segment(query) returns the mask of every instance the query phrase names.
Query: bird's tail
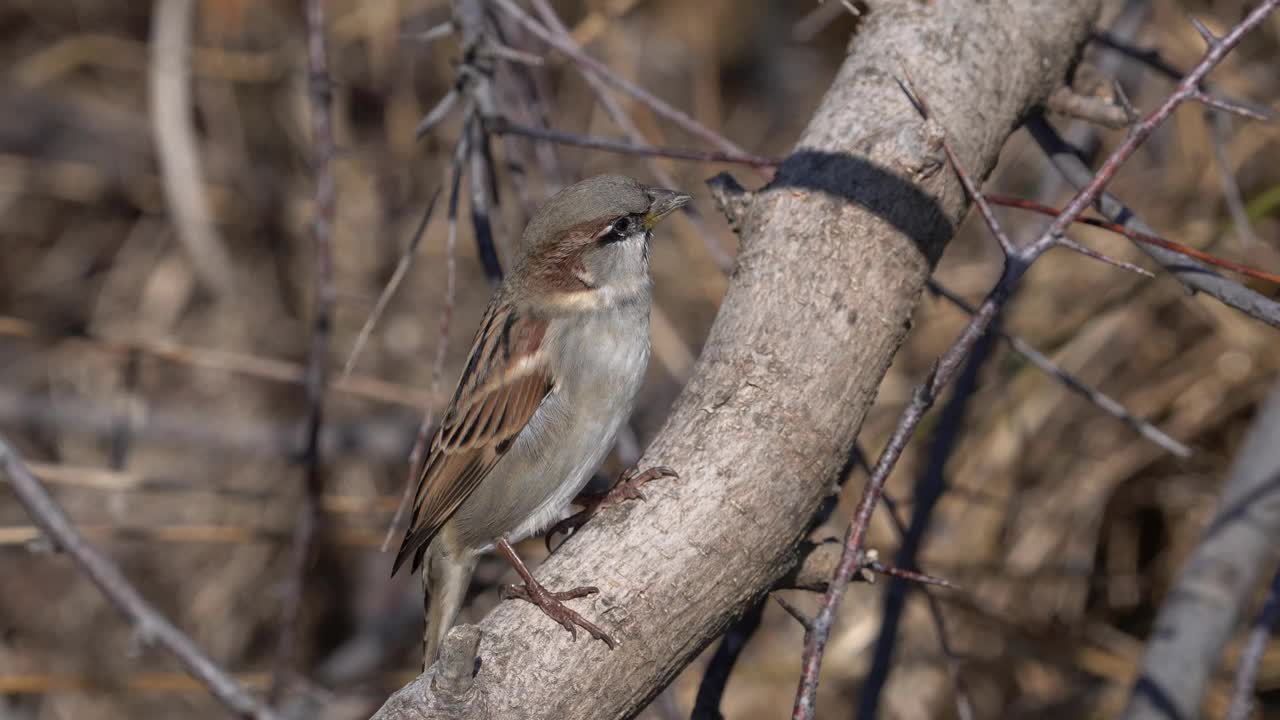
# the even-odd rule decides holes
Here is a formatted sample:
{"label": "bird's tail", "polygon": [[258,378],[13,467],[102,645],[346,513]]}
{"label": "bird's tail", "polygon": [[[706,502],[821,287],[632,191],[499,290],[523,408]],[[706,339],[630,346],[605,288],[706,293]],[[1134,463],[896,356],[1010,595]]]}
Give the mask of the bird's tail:
{"label": "bird's tail", "polygon": [[433,662],[446,635],[453,625],[465,599],[477,561],[477,556],[457,558],[444,553],[435,543],[428,548],[423,569],[423,579],[425,588],[426,616],[426,628],[424,636],[424,670]]}

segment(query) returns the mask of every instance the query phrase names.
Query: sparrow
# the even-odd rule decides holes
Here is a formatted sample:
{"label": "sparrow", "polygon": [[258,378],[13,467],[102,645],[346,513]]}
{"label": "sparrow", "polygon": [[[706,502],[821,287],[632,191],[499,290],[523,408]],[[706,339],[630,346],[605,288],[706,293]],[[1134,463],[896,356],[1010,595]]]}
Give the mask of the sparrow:
{"label": "sparrow", "polygon": [[[430,665],[462,606],[479,556],[495,548],[510,562],[523,584],[504,588],[504,595],[531,602],[576,637],[576,625],[613,648],[610,636],[563,603],[598,591],[588,586],[555,593],[538,584],[511,545],[543,530],[562,516],[607,453],[621,424],[629,417],[648,362],[652,278],[649,265],[650,244],[656,223],[692,199],[683,192],[646,186],[628,176],[599,175],[562,189],[534,214],[521,237],[521,256],[489,302],[454,394],[422,465],[408,527],[391,574],[411,559],[411,571],[421,567],[428,597],[425,663]],[[654,476],[675,473],[660,467],[621,483],[624,497],[636,497],[635,485]]]}

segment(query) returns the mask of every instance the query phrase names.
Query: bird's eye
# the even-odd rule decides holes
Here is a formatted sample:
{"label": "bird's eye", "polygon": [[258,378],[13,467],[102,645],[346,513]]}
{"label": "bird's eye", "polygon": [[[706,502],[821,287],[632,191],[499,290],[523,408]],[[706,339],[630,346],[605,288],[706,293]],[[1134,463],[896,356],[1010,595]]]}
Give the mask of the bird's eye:
{"label": "bird's eye", "polygon": [[628,236],[632,228],[633,222],[629,216],[623,216],[612,223],[607,231],[601,239],[602,242],[609,243],[625,240]]}

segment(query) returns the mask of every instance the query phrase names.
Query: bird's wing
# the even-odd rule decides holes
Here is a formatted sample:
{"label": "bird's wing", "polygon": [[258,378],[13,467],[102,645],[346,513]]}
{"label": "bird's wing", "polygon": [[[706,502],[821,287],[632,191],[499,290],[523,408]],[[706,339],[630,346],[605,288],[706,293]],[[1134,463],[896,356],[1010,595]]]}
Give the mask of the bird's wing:
{"label": "bird's wing", "polygon": [[427,544],[506,452],[554,386],[543,346],[548,321],[523,315],[513,306],[496,298],[486,312],[453,399],[432,442],[420,474],[409,526],[393,567],[393,575],[407,558],[414,557],[412,568],[416,570]]}

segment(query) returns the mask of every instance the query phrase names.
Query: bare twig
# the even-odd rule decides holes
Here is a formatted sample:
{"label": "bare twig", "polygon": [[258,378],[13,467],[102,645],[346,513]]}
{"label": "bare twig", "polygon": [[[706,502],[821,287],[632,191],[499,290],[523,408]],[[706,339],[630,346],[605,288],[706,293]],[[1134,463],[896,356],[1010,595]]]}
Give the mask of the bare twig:
{"label": "bare twig", "polygon": [[470,210],[473,230],[479,254],[486,277],[492,287],[496,287],[502,280],[503,272],[495,243],[493,228],[493,217],[499,217],[497,179],[488,134],[482,126],[478,112],[473,112],[466,124],[465,131],[470,136],[469,147],[470,169],[468,173],[470,196]]}
{"label": "bare twig", "polygon": [[[82,525],[79,530],[86,538],[108,542],[136,542],[146,545],[179,544],[243,545],[248,544],[282,545],[290,541],[293,534],[289,530],[234,524],[174,524],[170,525]],[[0,527],[0,546],[24,546],[34,552],[44,552],[54,549],[43,543],[39,526],[11,525]],[[378,543],[378,532],[370,528],[352,527],[339,527],[330,531],[332,544],[339,547],[374,548]]]}
{"label": "bare twig", "polygon": [[426,136],[440,121],[444,119],[456,104],[461,95],[456,88],[450,90],[423,118],[415,128],[414,133],[416,138],[420,139]]}
{"label": "bare twig", "polygon": [[[1009,343],[1012,348],[1047,375],[1059,381],[1068,389],[1079,394],[1102,410],[1128,425],[1143,437],[1179,457],[1189,457],[1192,453],[1190,448],[1160,430],[1147,420],[1132,414],[1119,402],[1058,365],[1022,338],[998,327],[995,331]],[[969,314],[974,314],[975,308],[949,289],[931,279],[929,289]]]}
{"label": "bare twig", "polygon": [[[1150,233],[1140,231],[1123,224],[1091,218],[1078,218],[1075,222],[1089,225],[1117,233],[1137,242],[1152,245],[1237,273],[1269,282],[1280,284],[1280,275],[1271,273],[1213,255],[1195,248],[1171,241]],[[988,195],[987,199],[992,203],[1004,206],[1027,210],[1055,218],[1060,211],[1049,206],[1025,199]]]}
{"label": "bare twig", "polygon": [[66,552],[112,603],[135,625],[138,636],[148,643],[157,643],[173,653],[191,675],[207,687],[213,696],[238,715],[266,719],[275,717],[237,681],[202,652],[190,639],[146,601],[121,573],[114,563],[86,541],[36,477],[31,473],[6,439],[0,436],[0,462],[19,501],[59,548]]}
{"label": "bare twig", "polygon": [[1137,265],[1111,257],[1090,248],[1067,237],[1059,237],[1058,246],[1084,256],[1140,276],[1147,279],[1155,279],[1155,274]]}
{"label": "bare twig", "polygon": [[1208,113],[1210,141],[1223,190],[1223,195],[1236,232],[1244,247],[1256,246],[1258,239],[1253,229],[1239,185],[1232,171],[1227,151],[1227,137],[1230,125],[1229,119],[1221,113]]}
{"label": "bare twig", "polygon": [[[454,149],[454,156],[448,180],[449,194],[447,209],[446,280],[444,296],[440,315],[437,342],[431,377],[431,394],[438,394],[449,345],[449,333],[456,295],[456,268],[457,218],[461,181],[468,150],[468,133],[464,132]],[[435,405],[428,405],[423,414],[408,461],[408,471],[401,501],[389,525],[381,546],[382,552],[387,552],[400,529],[417,485],[418,476],[434,424]]]}
{"label": "bare twig", "polygon": [[[285,493],[270,490],[249,488],[222,484],[210,478],[185,474],[181,477],[176,476],[55,463],[27,462],[28,469],[47,485],[93,491],[149,493],[184,493],[213,495],[233,501],[271,503],[284,499]],[[325,494],[321,500],[322,511],[333,515],[394,512],[396,497],[386,495],[341,494]]]}
{"label": "bare twig", "polygon": [[199,150],[190,116],[190,85],[189,60],[195,0],[156,0],[154,5],[149,74],[149,99],[165,196],[173,214],[178,237],[190,258],[192,269],[210,289],[223,297],[229,297],[234,290],[234,278],[231,260],[223,241],[214,228],[204,192]]}
{"label": "bare twig", "polygon": [[[1187,73],[1164,59],[1157,49],[1137,47],[1111,33],[1097,31],[1092,38],[1103,47],[1114,51],[1139,62],[1170,80],[1177,81],[1184,77]],[[1194,99],[1211,107],[1219,103],[1232,107],[1232,112],[1271,122],[1280,121],[1280,113],[1266,106],[1244,100],[1224,96],[1214,92],[1199,90]],[[1243,113],[1238,110],[1243,109]]]}
{"label": "bare twig", "polygon": [[605,64],[582,50],[577,44],[553,27],[546,29],[511,0],[492,0],[495,4],[529,32],[543,42],[564,54],[612,86],[631,96],[690,133],[718,147],[723,151],[741,156],[750,155],[746,151],[728,139],[704,126],[686,113],[674,107],[632,82],[620,76]]}
{"label": "bare twig", "polygon": [[303,458],[305,469],[304,496],[295,533],[291,561],[283,599],[275,669],[270,696],[273,702],[279,698],[294,666],[300,611],[309,561],[320,520],[320,505],[324,487],[320,440],[324,416],[324,397],[328,373],[328,349],[334,300],[332,230],[336,211],[334,178],[331,165],[334,149],[331,121],[331,90],[328,69],[324,0],[308,0],[306,6],[308,71],[310,91],[314,172],[316,177],[315,215],[313,220],[314,288],[313,326],[305,387],[308,410],[306,445]]}
{"label": "bare twig", "polygon": [[[776,582],[773,590],[806,590],[814,592],[825,592],[841,556],[841,543],[833,538],[818,543],[806,542],[801,545],[799,560],[793,569]],[[877,549],[866,550],[864,561],[855,578],[873,584],[877,575],[897,578],[921,585],[927,585],[956,589],[956,585],[944,578],[919,572],[908,568],[889,565],[881,561]]]}
{"label": "bare twig", "polygon": [[531,60],[541,60],[506,47],[487,7],[477,0],[452,3],[451,27],[461,35],[462,53],[453,88],[421,121],[415,131],[417,138],[423,137],[461,101],[463,108],[463,131],[455,149],[467,149],[467,154],[461,161],[470,166],[468,171],[471,219],[478,253],[488,282],[495,287],[502,279],[502,270],[493,232],[493,217],[500,217],[497,177],[487,131],[481,126],[480,118],[498,115],[499,100],[496,85],[496,59],[519,60],[526,65]]}
{"label": "bare twig", "polygon": [[[578,67],[583,78],[592,89],[601,105],[613,121],[634,144],[645,144],[644,135],[606,88],[607,78],[601,76],[586,63]],[[684,215],[692,221],[713,260],[722,272],[730,272],[733,267],[732,257],[724,250],[714,234],[701,219],[691,204],[683,209]],[[557,34],[565,45],[576,49],[577,45],[570,33],[547,0],[533,0],[533,5],[551,33]],[[648,165],[656,180],[665,187],[675,187],[676,183],[669,173],[653,158],[648,158]],[[730,141],[712,133],[722,141],[718,143],[726,152],[742,155],[748,155]]]}
{"label": "bare twig", "polygon": [[[1227,160],[1225,147],[1228,122],[1225,114],[1229,113],[1265,122],[1275,122],[1280,119],[1280,114],[1270,108],[1221,96],[1204,89],[1197,94],[1196,100],[1207,106],[1211,137],[1211,142],[1223,189],[1223,194],[1237,232],[1246,246],[1257,241],[1250,220],[1244,210],[1239,187],[1231,171]],[[1184,74],[1170,63],[1164,60],[1156,50],[1137,48],[1108,33],[1099,33],[1094,38],[1103,46],[1140,61],[1165,77],[1177,80]]]}
{"label": "bare twig", "polygon": [[[864,542],[872,513],[878,503],[888,476],[920,422],[941,391],[959,369],[963,360],[989,328],[1016,285],[1032,263],[1055,244],[1065,231],[1098,197],[1122,165],[1179,105],[1192,98],[1202,80],[1246,34],[1280,4],[1280,0],[1269,0],[1260,5],[1225,36],[1211,44],[1200,61],[1162,104],[1134,127],[1127,137],[1110,155],[1099,170],[1034,242],[1007,256],[1005,268],[999,280],[952,346],[935,363],[926,380],[917,386],[869,480],[847,531],[843,556],[806,640],[793,715],[794,720],[812,720],[816,709],[816,694],[822,658],[839,607],[853,573],[865,564]],[[993,234],[998,235],[998,228],[991,227]]]}
{"label": "bare twig", "polygon": [[1277,571],[1272,580],[1262,609],[1259,613],[1248,636],[1240,658],[1235,678],[1231,704],[1227,714],[1228,720],[1248,720],[1252,713],[1258,671],[1269,640],[1276,626],[1280,621],[1280,571]]}
{"label": "bare twig", "polygon": [[[1275,327],[1280,327],[1280,303],[1250,289],[1231,279],[1220,276],[1204,265],[1181,253],[1152,244],[1139,242],[1138,247],[1161,264],[1164,268],[1189,290],[1203,292],[1248,315]],[[1033,118],[1027,123],[1027,128],[1050,160],[1071,184],[1079,188],[1086,186],[1093,174],[1073,148],[1065,142],[1043,118]],[[1140,220],[1134,212],[1109,193],[1101,193],[1096,200],[1097,210],[1110,221],[1120,223],[1123,227],[1157,237],[1155,231]]]}
{"label": "bare twig", "polygon": [[[953,648],[939,601],[928,585],[922,584],[916,588],[925,598],[940,649],[943,655],[944,663],[954,688],[956,709],[959,720],[973,720],[974,716],[973,703],[961,669],[960,658]],[[908,530],[895,501],[887,493],[881,498],[890,520],[900,538],[906,539]],[[858,449],[862,469],[870,476],[871,469],[866,463],[864,454]]]}
{"label": "bare twig", "polygon": [[739,164],[757,167],[775,167],[780,164],[781,160],[749,155],[744,156],[731,153],[680,148],[670,148],[639,144],[631,142],[576,134],[545,128],[539,128],[518,124],[502,117],[485,119],[485,128],[491,133],[516,135],[544,141],[616,153],[652,157],[661,157],[698,162]]}
{"label": "bare twig", "polygon": [[[13,337],[51,343],[72,341],[86,343],[92,350],[126,356],[135,353],[190,367],[224,372],[259,379],[300,385],[306,383],[306,365],[285,360],[217,349],[187,346],[165,339],[122,339],[104,338],[91,335],[62,335],[46,331],[23,319],[0,315],[0,337]],[[326,389],[364,399],[416,408],[441,402],[443,398],[432,396],[417,388],[372,377],[355,375],[335,382]]]}
{"label": "bare twig", "polygon": [[1263,122],[1275,122],[1279,119],[1274,111],[1256,109],[1247,105],[1232,100],[1216,97],[1204,91],[1198,91],[1193,94],[1193,98],[1210,109],[1252,120]]}
{"label": "bare twig", "polygon": [[[970,402],[978,391],[978,376],[995,350],[996,332],[987,332],[975,345],[934,428],[927,460],[911,494],[911,520],[904,530],[896,561],[900,568],[914,568],[933,514],[947,488],[946,466],[961,438]],[[876,717],[882,692],[888,680],[897,644],[897,636],[905,609],[909,584],[891,582],[884,592],[882,619],[870,669],[859,694],[858,717]],[[1001,326],[996,319],[993,330]]]}
{"label": "bare twig", "polygon": [[358,361],[358,357],[389,302],[403,280],[411,266],[418,247],[428,225],[439,196],[439,189],[433,194],[424,213],[407,246],[387,283],[380,294],[368,318],[361,328],[339,378],[339,382],[347,380]]}
{"label": "bare twig", "polygon": [[[992,356],[995,345],[995,332],[988,332],[977,343],[968,358],[949,399],[942,409],[932,435],[925,465],[916,481],[912,494],[913,504],[910,524],[905,528],[895,562],[901,569],[915,568],[934,511],[947,489],[946,466],[961,439],[969,406],[978,389],[979,374]],[[885,590],[880,630],[873,653],[872,665],[866,676],[859,697],[858,718],[875,718],[878,714],[880,697],[889,677],[907,597],[909,586],[902,582],[890,582]]]}
{"label": "bare twig", "polygon": [[[290,418],[271,421],[248,415],[211,413],[205,409],[192,409],[187,403],[180,407],[155,406],[138,398],[127,417],[129,434],[134,441],[182,447],[192,453],[222,454],[233,453],[295,460],[302,454],[306,420]],[[106,439],[118,430],[121,417],[116,407],[100,400],[71,397],[52,403],[45,394],[14,391],[0,384],[0,421],[49,432],[82,434]],[[407,424],[397,416],[366,416],[337,423],[328,420],[321,436],[321,449],[326,453],[336,451],[384,461],[402,460],[413,441],[413,425]]]}
{"label": "bare twig", "polygon": [[1112,129],[1123,129],[1130,125],[1130,114],[1124,106],[1105,98],[1081,94],[1064,85],[1051,94],[1047,102],[1048,109],[1057,114],[1087,121]]}
{"label": "bare twig", "polygon": [[806,635],[812,632],[813,625],[813,621],[793,604],[788,601],[782,596],[776,593],[771,593],[770,595],[780,607],[781,607],[805,629]]}

